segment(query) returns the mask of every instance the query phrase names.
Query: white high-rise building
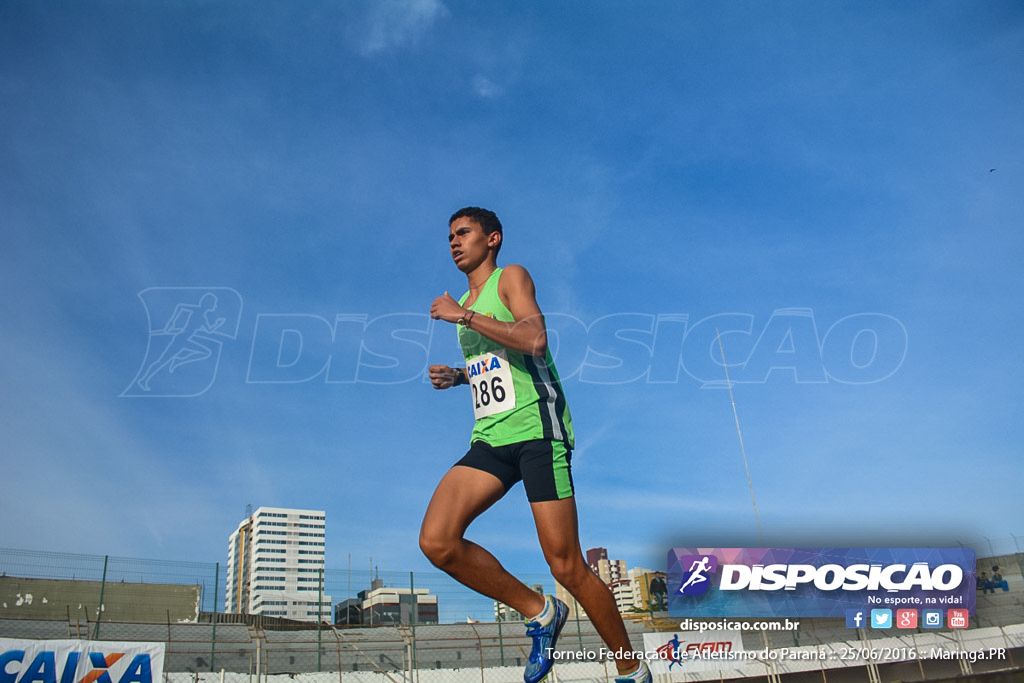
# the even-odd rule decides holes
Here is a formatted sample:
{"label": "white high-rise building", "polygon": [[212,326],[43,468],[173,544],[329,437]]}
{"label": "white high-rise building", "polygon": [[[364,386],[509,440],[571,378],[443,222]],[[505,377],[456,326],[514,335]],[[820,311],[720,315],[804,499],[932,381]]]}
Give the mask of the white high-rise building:
{"label": "white high-rise building", "polygon": [[325,511],[261,507],[240,523],[229,539],[226,612],[259,614],[305,621],[332,620],[331,596],[323,594],[324,549],[325,541]]}

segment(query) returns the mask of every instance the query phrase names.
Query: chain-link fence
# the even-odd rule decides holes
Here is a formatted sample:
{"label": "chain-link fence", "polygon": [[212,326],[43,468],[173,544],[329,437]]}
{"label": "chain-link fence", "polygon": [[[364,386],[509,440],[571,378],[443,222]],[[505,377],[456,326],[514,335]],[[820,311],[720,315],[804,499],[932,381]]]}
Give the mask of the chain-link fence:
{"label": "chain-link fence", "polygon": [[[198,620],[200,613],[225,611],[226,566],[218,563],[155,560],[0,548],[0,619],[67,619],[93,623],[108,621],[172,622]],[[401,623],[441,623],[496,620],[495,602],[462,586],[445,574],[438,572],[387,571],[368,567],[364,569],[326,569],[319,577],[322,582],[317,588],[320,595],[331,596],[336,606],[334,621],[340,625],[397,625]],[[362,603],[358,594],[368,592],[376,585],[405,596],[390,609],[377,605],[362,612],[362,607],[351,612],[340,608],[346,600]],[[520,575],[523,582],[550,594],[556,590],[550,575]],[[419,597],[409,605],[412,593]]]}
{"label": "chain-link fence", "polygon": [[[324,594],[354,597],[376,584],[437,597],[437,612],[423,614],[413,606],[406,613],[366,611],[363,615],[378,619],[373,625],[298,623],[273,618],[223,613],[224,571],[217,563],[172,562],[0,549],[0,637],[45,640],[70,639],[166,643],[165,672],[169,683],[257,683],[286,677],[310,683],[390,681],[441,683],[471,681],[494,683],[519,681],[532,645],[520,621],[496,621],[494,603],[465,589],[443,574],[344,570],[324,571]],[[799,628],[788,631],[742,631],[744,651],[765,653],[763,657],[714,674],[678,671],[656,678],[659,682],[743,677],[799,681],[808,676],[829,681],[923,680],[1006,669],[1019,671],[1024,663],[1024,553],[980,557],[979,569],[999,566],[1010,590],[978,595],[977,611],[967,632],[929,632],[919,629],[893,637],[888,631],[848,629],[842,619],[802,619]],[[614,681],[615,667],[599,655],[603,645],[589,620],[569,620],[559,642],[559,650],[596,656],[557,664],[557,682]],[[870,653],[889,648],[895,651],[962,651],[967,646],[1005,651],[1001,659],[971,661],[937,658],[871,662]],[[627,626],[634,648],[645,648],[644,634],[677,630],[680,624],[663,613],[627,614]],[[824,649],[836,656],[829,661],[772,659],[771,652],[815,652]],[[524,576],[523,581],[553,592],[550,576]],[[837,659],[844,647],[851,657]]]}
{"label": "chain-link fence", "polygon": [[[362,683],[392,681],[406,683],[511,683],[520,681],[531,644],[520,624],[455,624],[417,627],[335,628],[285,630],[238,624],[135,624],[107,622],[102,640],[114,642],[163,642],[166,646],[164,669],[167,683],[286,683],[295,678],[307,683]],[[1024,670],[1024,625],[988,626],[961,631],[893,633],[847,629],[841,619],[802,620],[800,629],[786,632],[742,631],[742,652],[750,657],[721,663],[722,669],[691,671],[684,666],[654,678],[658,683],[739,678],[798,682],[809,676],[827,683],[933,680],[998,671]],[[616,674],[614,665],[601,656],[602,643],[588,621],[569,621],[558,644],[563,657],[556,663],[554,683],[612,682]],[[57,640],[76,636],[74,625],[59,621],[0,620],[0,637]],[[634,648],[644,648],[644,634],[666,625],[646,620],[626,624]],[[999,655],[966,660],[959,653],[995,653]]]}
{"label": "chain-link fence", "polygon": [[[176,622],[197,620],[201,613],[221,613],[225,608],[226,565],[218,563],[155,560],[0,548],[0,618],[63,619],[93,623],[108,621]],[[335,606],[335,625],[389,625],[495,621],[499,613],[493,601],[464,587],[441,572],[382,571],[368,566],[363,569],[325,569],[320,578],[319,593],[332,596]],[[1011,536],[1004,538],[985,538],[968,544],[976,551],[979,571],[990,571],[996,565],[1009,580],[1024,579],[1024,537]],[[346,601],[360,603],[359,595],[377,584],[406,595],[400,609],[368,609],[366,613],[339,608]],[[556,590],[552,578],[545,574],[524,574],[518,577],[525,583],[550,594]],[[408,599],[413,593],[419,596],[415,602]]]}

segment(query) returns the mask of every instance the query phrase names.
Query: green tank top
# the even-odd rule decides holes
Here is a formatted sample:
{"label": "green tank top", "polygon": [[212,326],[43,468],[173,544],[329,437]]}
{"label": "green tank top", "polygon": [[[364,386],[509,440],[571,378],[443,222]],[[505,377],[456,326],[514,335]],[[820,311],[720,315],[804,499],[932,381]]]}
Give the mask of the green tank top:
{"label": "green tank top", "polygon": [[[564,442],[570,449],[574,447],[574,436],[570,414],[550,352],[543,359],[506,348],[474,331],[460,326],[458,330],[459,342],[466,360],[476,421],[470,441],[483,441],[493,446],[498,446],[538,439]],[[498,284],[503,268],[497,268],[490,276],[477,299],[469,308],[479,315],[485,315],[507,323],[515,320],[498,295]],[[469,296],[468,291],[459,301],[462,306]]]}

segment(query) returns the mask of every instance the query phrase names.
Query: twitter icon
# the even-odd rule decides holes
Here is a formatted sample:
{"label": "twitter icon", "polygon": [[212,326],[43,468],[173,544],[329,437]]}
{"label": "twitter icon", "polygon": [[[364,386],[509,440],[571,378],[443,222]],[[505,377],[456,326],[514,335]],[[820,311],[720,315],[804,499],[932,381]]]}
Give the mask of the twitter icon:
{"label": "twitter icon", "polygon": [[887,629],[892,627],[892,611],[889,609],[871,609],[871,627],[877,629]]}

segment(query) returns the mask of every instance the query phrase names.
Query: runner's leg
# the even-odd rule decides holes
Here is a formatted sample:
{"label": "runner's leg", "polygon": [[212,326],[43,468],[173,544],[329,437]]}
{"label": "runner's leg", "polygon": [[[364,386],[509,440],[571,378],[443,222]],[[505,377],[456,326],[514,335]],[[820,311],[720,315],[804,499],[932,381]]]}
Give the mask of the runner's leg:
{"label": "runner's leg", "polygon": [[445,474],[434,493],[422,523],[419,542],[422,550],[431,562],[461,583],[477,592],[499,601],[528,616],[538,614],[544,609],[545,599],[506,571],[490,552],[463,537],[470,523],[500,499],[505,493],[503,485],[497,477],[481,470],[456,465]]}
{"label": "runner's leg", "polygon": [[[601,637],[612,652],[632,653],[632,646],[611,591],[592,571],[584,560],[578,537],[578,520],[574,496],[558,500],[531,503],[541,547],[554,578],[572,594],[584,609]],[[628,657],[616,658],[616,665],[620,673],[632,671],[637,667],[637,660]]]}

